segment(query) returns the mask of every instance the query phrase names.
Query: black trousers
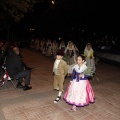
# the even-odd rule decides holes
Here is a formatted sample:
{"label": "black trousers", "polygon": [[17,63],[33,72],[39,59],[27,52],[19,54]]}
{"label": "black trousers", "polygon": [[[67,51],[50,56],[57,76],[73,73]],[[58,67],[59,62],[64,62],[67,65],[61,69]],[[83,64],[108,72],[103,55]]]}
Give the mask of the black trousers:
{"label": "black trousers", "polygon": [[18,74],[13,77],[16,79],[18,79],[18,82],[22,82],[23,77],[25,80],[25,85],[29,85],[30,84],[31,72],[30,70],[24,70],[18,73]]}

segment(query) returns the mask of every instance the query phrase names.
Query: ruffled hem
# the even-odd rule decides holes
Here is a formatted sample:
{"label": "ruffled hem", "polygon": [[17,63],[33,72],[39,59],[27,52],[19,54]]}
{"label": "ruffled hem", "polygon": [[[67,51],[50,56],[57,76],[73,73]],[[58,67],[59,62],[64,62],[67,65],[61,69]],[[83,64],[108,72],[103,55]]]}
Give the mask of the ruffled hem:
{"label": "ruffled hem", "polygon": [[71,105],[74,105],[78,107],[82,107],[87,106],[91,103],[91,104],[95,103],[95,99],[94,97],[94,101],[89,101],[88,103],[84,103],[80,104],[82,103],[76,104],[78,103],[68,101],[64,98],[62,98],[66,101],[65,102]]}

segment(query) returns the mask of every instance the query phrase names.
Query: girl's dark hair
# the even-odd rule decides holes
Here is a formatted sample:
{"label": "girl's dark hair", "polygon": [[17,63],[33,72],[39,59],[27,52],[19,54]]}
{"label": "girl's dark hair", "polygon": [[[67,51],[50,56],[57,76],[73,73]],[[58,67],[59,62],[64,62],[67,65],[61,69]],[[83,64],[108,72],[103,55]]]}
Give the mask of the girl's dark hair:
{"label": "girl's dark hair", "polygon": [[79,57],[83,58],[81,59],[85,61],[85,56],[80,54],[80,55],[77,56],[77,58]]}

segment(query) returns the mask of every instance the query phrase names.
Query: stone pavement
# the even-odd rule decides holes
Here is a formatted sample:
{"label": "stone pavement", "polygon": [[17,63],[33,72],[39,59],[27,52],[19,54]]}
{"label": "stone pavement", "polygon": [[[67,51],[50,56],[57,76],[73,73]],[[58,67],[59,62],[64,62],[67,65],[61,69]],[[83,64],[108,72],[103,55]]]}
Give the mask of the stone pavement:
{"label": "stone pavement", "polygon": [[[24,91],[20,89],[14,89],[14,88],[9,81],[6,89],[0,89],[0,120],[120,120],[120,92],[119,94],[120,88],[120,69],[116,66],[101,62],[98,63],[97,68],[97,77],[100,79],[99,84],[96,80],[90,81],[95,93],[96,99],[95,103],[88,106],[84,107],[77,108],[77,112],[71,112],[68,110],[72,107],[66,103],[65,102],[65,101],[61,99],[60,103],[54,104],[53,102],[57,95],[57,92],[53,91],[52,85],[53,83],[52,66],[53,68],[53,60],[35,51],[24,49],[22,49],[22,55],[24,56],[24,60],[27,65],[31,67],[35,67],[35,71],[32,71],[31,78],[31,85],[33,89],[28,91]],[[65,80],[64,88],[66,91],[70,77]]]}

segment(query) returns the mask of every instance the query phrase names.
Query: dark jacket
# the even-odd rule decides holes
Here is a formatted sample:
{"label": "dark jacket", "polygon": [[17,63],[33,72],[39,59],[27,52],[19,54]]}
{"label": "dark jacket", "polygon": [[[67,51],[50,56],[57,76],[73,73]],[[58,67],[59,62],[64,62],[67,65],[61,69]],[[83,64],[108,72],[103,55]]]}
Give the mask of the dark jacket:
{"label": "dark jacket", "polygon": [[14,77],[16,75],[20,72],[23,71],[22,60],[20,57],[20,56],[13,52],[12,52],[7,56],[6,61],[6,70],[8,73],[10,77]]}

